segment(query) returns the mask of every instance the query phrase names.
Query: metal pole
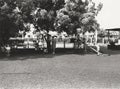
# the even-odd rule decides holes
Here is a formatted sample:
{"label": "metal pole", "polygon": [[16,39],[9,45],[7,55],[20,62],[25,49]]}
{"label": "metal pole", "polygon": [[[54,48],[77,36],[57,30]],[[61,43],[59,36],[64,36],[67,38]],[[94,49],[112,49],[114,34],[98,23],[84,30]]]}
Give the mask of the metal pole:
{"label": "metal pole", "polygon": [[108,44],[110,39],[110,33],[108,29]]}

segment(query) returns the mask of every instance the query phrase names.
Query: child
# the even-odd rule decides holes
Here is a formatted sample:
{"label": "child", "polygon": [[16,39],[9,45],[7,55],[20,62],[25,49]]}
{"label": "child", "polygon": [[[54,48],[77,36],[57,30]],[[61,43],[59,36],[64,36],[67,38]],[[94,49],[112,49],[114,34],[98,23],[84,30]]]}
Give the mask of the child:
{"label": "child", "polygon": [[11,48],[8,44],[6,47],[6,50],[7,56],[10,56]]}
{"label": "child", "polygon": [[99,55],[103,53],[100,52],[100,48],[99,44],[95,44],[96,48],[97,55],[99,56]]}

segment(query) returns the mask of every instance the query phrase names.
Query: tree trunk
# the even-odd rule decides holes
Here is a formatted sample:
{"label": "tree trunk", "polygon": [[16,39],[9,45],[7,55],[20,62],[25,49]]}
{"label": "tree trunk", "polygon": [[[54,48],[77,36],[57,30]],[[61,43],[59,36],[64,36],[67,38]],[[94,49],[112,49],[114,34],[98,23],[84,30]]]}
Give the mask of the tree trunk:
{"label": "tree trunk", "polygon": [[86,46],[87,48],[86,41],[86,37],[84,32],[83,35],[84,36],[83,38],[84,50],[85,54],[87,51]]}
{"label": "tree trunk", "polygon": [[65,50],[65,45],[66,41],[64,38],[64,48]]}
{"label": "tree trunk", "polygon": [[47,34],[47,40],[46,38],[47,45],[47,49],[48,53],[51,53],[51,38],[49,34]]}
{"label": "tree trunk", "polygon": [[84,51],[86,54],[87,50],[86,39],[85,37],[84,39]]}
{"label": "tree trunk", "polygon": [[51,42],[49,41],[47,41],[47,47],[48,53],[51,53]]}
{"label": "tree trunk", "polygon": [[52,37],[52,53],[55,54],[56,44],[56,38],[54,37]]}
{"label": "tree trunk", "polygon": [[104,36],[102,39],[102,44],[106,43],[105,42]]}
{"label": "tree trunk", "polygon": [[74,42],[74,49],[76,49],[76,39]]}
{"label": "tree trunk", "polygon": [[0,42],[0,55],[2,52],[2,44]]}
{"label": "tree trunk", "polygon": [[97,38],[98,32],[99,31],[95,30],[95,44],[97,44]]}

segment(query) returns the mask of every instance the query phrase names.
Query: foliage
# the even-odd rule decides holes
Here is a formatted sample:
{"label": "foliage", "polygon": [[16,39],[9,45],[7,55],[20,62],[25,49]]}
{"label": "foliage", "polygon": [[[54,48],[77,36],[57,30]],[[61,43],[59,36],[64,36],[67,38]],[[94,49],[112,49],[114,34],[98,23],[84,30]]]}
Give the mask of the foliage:
{"label": "foliage", "polygon": [[[96,7],[94,2],[93,2],[90,0],[84,0],[86,1],[78,0],[38,0],[0,0],[0,34],[1,38],[2,39],[8,39],[5,41],[9,41],[8,40],[11,35],[14,36],[18,33],[19,30],[26,30],[25,26],[23,25],[26,23],[33,23],[38,30],[41,30],[37,28],[45,29],[48,33],[50,29],[51,30],[55,30],[59,32],[64,31],[65,31],[70,34],[72,34],[76,32],[76,28],[84,28],[84,32],[88,30],[90,31],[93,29],[98,29],[99,25],[95,19],[96,16],[101,9],[102,7],[102,3],[101,3]],[[4,35],[1,34],[2,33],[4,33]],[[0,42],[4,43],[2,41]],[[5,23],[2,23],[3,22]]]}
{"label": "foliage", "polygon": [[[71,29],[72,34],[75,32],[76,28],[84,28],[83,32],[90,31],[97,29],[98,29],[99,25],[96,20],[95,17],[101,9],[102,8],[102,4],[101,3],[96,7],[95,8],[95,3],[90,0],[85,0],[84,2],[81,0],[67,0],[63,8],[58,11],[57,16],[57,26],[64,29],[65,31],[65,27],[70,27],[66,29],[67,34],[68,33],[70,32],[69,29],[71,28],[71,24],[72,24],[72,28],[74,29]],[[66,18],[66,19],[63,18],[67,17]],[[68,22],[65,22],[66,21]],[[69,24],[66,24],[67,23]]]}
{"label": "foliage", "polygon": [[11,19],[10,19],[6,16],[0,15],[0,43],[1,41],[0,45],[4,45],[8,42],[9,38],[10,37],[15,36],[15,33],[17,33],[17,29],[16,31],[17,27],[14,23],[13,23]]}
{"label": "foliage", "polygon": [[4,45],[8,42],[9,38],[9,37],[17,35],[14,33],[18,33],[17,32],[16,28],[17,30],[17,26],[14,22],[13,16],[14,18],[12,11],[13,8],[10,3],[8,6],[8,2],[0,1],[1,5],[0,6],[0,45]]}

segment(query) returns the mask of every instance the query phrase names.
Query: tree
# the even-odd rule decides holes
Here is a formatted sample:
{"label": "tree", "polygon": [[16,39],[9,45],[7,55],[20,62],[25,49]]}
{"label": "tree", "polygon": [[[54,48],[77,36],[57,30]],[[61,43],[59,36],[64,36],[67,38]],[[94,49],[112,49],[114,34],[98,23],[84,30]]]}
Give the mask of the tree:
{"label": "tree", "polygon": [[33,7],[34,6],[30,6],[33,4],[29,1],[25,2],[22,0],[20,0],[22,2],[19,2],[19,0],[6,0],[1,0],[0,3],[0,39],[1,45],[6,45],[4,44],[8,43],[8,41],[11,36],[16,36],[17,33],[18,35],[19,30],[24,30],[24,25],[22,24],[26,21],[31,21],[31,18],[30,13],[32,9],[29,7]]}
{"label": "tree", "polygon": [[[95,8],[95,3],[91,1],[93,0],[84,0],[86,1],[78,0],[66,0],[66,2],[63,8],[58,11],[57,16],[57,26],[63,28],[65,31],[65,27],[72,27],[73,29],[74,30],[70,32],[74,32],[72,33],[73,35],[76,31],[75,32],[76,28],[80,28],[82,27],[84,28],[83,33],[87,31],[91,31],[96,29],[96,24],[98,28],[99,25],[100,24],[98,24],[96,19],[95,18],[98,13],[101,9],[102,7],[102,3],[98,3],[100,4],[96,7]],[[69,31],[70,30],[67,30],[71,28],[66,28],[66,32],[69,33]],[[65,22],[66,20],[67,19],[68,22]],[[63,19],[65,18],[66,16],[66,19]]]}
{"label": "tree", "polygon": [[[95,3],[90,0],[84,0],[86,1],[78,0],[1,0],[0,3],[0,16],[1,14],[0,21],[0,25],[3,26],[3,21],[7,24],[4,24],[5,28],[3,27],[0,30],[2,33],[3,31],[5,35],[1,35],[2,38],[7,37],[7,40],[5,41],[8,41],[8,38],[12,35],[8,35],[7,31],[11,34],[11,32],[14,32],[14,34],[18,33],[19,30],[26,30],[24,26],[24,23],[33,23],[37,29],[40,30],[42,29],[46,30],[48,36],[48,33],[51,30],[55,30],[59,32],[64,31],[65,31],[69,34],[73,34],[76,33],[76,28],[84,28],[83,33],[87,31],[92,31],[90,30],[98,28],[99,25],[95,19],[96,16],[101,9],[102,8],[102,4],[101,3],[96,7],[95,8]],[[50,46],[50,42],[48,42],[48,47]],[[47,41],[50,38],[48,37],[47,37],[48,39],[45,40]],[[14,25],[12,26],[8,25],[10,24]],[[40,29],[37,28],[42,28]],[[8,18],[8,22],[7,20]]]}
{"label": "tree", "polygon": [[[25,30],[24,23],[33,23],[33,24],[38,26],[42,28],[43,29],[44,29],[48,32],[50,31],[48,30],[54,29],[54,23],[56,14],[56,10],[57,10],[63,6],[63,3],[61,3],[65,0],[1,0],[0,3],[0,26],[1,24],[0,32],[5,34],[0,34],[1,38],[2,41],[1,42],[0,40],[1,44],[5,44],[9,41],[8,40],[11,36],[11,31],[12,33],[13,31],[15,36],[17,34],[19,30]],[[35,11],[36,11],[37,8],[41,8],[40,9],[37,13],[33,15],[32,13]],[[3,22],[5,23],[2,23]],[[12,25],[14,26],[11,26]],[[15,30],[17,31],[14,31]]]}
{"label": "tree", "polygon": [[10,6],[12,5],[8,4],[9,3],[4,1],[4,0],[0,2],[1,3],[2,3],[0,6],[0,47],[3,46],[8,43],[9,38],[13,36],[15,36],[18,31],[17,30],[17,25],[14,23],[12,9],[14,8]]}
{"label": "tree", "polygon": [[50,41],[50,35],[48,34],[50,30],[55,30],[55,26],[56,16],[57,9],[58,10],[64,6],[64,0],[37,0],[33,2],[37,4],[34,5],[38,7],[35,7],[38,9],[36,14],[34,14],[33,18],[34,16],[35,20],[36,24],[42,29],[46,30],[47,34],[46,36],[48,36],[46,38],[48,51],[50,51],[51,46]]}
{"label": "tree", "polygon": [[[85,32],[90,31],[88,32],[92,31],[97,32],[98,29],[99,31],[99,24],[97,22],[96,18],[95,18],[100,10],[101,10],[102,6],[103,6],[102,3],[99,3],[97,6],[97,8],[95,4],[92,0],[84,0],[86,1],[80,0],[66,0],[64,7],[59,10],[58,10],[57,14],[56,23],[56,27],[60,28],[61,32],[63,30],[67,32],[69,34],[78,34],[76,30],[77,28],[81,28],[82,30],[83,36]],[[86,49],[85,45],[86,47],[86,40],[84,37],[84,46]],[[97,41],[97,36],[96,38],[96,43]]]}

